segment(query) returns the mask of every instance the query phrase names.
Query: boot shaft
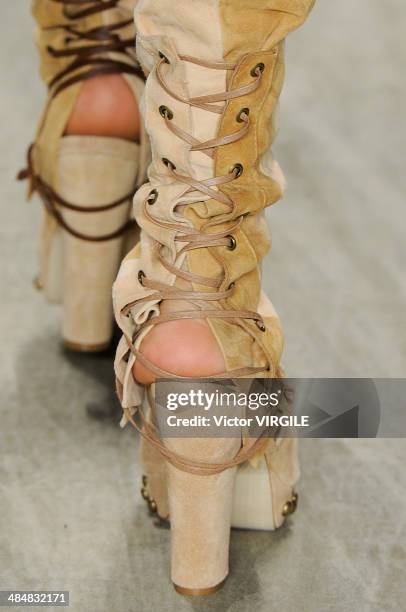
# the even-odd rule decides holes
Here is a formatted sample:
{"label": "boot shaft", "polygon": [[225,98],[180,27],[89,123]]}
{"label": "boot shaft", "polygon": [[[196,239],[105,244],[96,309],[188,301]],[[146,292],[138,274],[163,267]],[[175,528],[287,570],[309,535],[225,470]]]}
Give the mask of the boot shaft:
{"label": "boot shaft", "polygon": [[[141,279],[151,279],[179,289],[217,294],[217,304],[207,297],[202,309],[218,308],[223,311],[221,317],[206,316],[221,347],[229,370],[254,367],[266,376],[276,376],[282,346],[279,325],[274,317],[269,327],[255,313],[259,303],[261,282],[260,263],[270,247],[270,239],[264,216],[264,208],[278,200],[283,193],[283,176],[270,151],[275,134],[274,117],[284,78],[284,37],[302,23],[313,4],[311,0],[299,2],[284,0],[240,2],[198,0],[192,4],[184,0],[178,3],[175,16],[168,0],[153,2],[141,0],[136,7],[137,54],[147,78],[143,107],[146,128],[151,139],[153,158],[149,173],[150,184],[139,190],[135,198],[135,216],[144,233],[141,244],[141,277],[139,295],[145,301],[135,303],[132,311],[135,322],[144,321],[156,295],[163,311],[168,305]],[[194,309],[191,299],[184,301],[185,311]],[[151,294],[151,305],[145,300]]]}

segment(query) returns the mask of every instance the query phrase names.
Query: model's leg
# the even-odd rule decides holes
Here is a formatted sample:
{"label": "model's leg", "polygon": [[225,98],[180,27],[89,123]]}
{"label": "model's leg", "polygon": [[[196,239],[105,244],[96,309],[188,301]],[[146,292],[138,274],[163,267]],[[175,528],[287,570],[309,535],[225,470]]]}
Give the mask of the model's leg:
{"label": "model's leg", "polygon": [[[170,0],[140,1],[136,14],[138,54],[148,75],[145,94],[145,122],[152,140],[153,160],[149,172],[150,183],[136,193],[135,214],[142,231],[141,245],[124,260],[115,287],[116,316],[125,335],[118,348],[116,364],[119,391],[127,420],[142,398],[142,389],[131,375],[147,383],[156,376],[223,374],[230,377],[249,376],[273,377],[281,375],[279,364],[282,348],[282,336],[279,321],[268,299],[261,292],[260,263],[270,245],[263,209],[281,198],[283,180],[269,150],[274,137],[273,116],[284,78],[283,41],[288,32],[302,24],[314,1],[272,0],[212,0],[180,1],[174,13]],[[217,588],[227,574],[228,542],[234,469],[223,469],[244,460],[259,447],[238,449],[239,441],[173,439],[160,443],[149,429],[143,432],[168,461],[169,510],[172,534],[172,578],[178,590],[191,594],[209,592]],[[270,484],[275,493],[274,522],[278,527],[297,503],[291,491],[298,474],[294,442],[282,442],[274,454],[260,446],[268,461]]]}
{"label": "model's leg", "polygon": [[[290,0],[280,0],[258,5],[253,1],[248,5],[235,1],[211,2],[204,8],[196,8],[194,23],[188,14],[184,17],[188,34],[184,34],[180,17],[167,19],[164,4],[155,10],[147,1],[140,4],[137,20],[141,50],[152,33],[165,36],[170,31],[176,39],[176,52],[188,55],[190,49],[198,49],[202,58],[238,62],[248,53],[255,60],[258,53],[265,51],[267,62],[256,62],[265,70],[257,77],[263,79],[257,91],[228,102],[222,119],[208,108],[191,104],[191,128],[193,135],[205,141],[241,130],[242,137],[216,150],[216,165],[213,161],[212,150],[201,146],[194,152],[193,144],[173,134],[172,125],[176,128],[179,120],[184,124],[185,109],[162,93],[162,100],[158,100],[160,84],[151,77],[152,104],[147,101],[146,116],[152,126],[150,130],[156,151],[152,172],[158,177],[166,174],[161,159],[165,155],[175,164],[187,154],[190,175],[195,179],[205,180],[217,175],[220,168],[229,173],[236,159],[244,161],[242,175],[220,187],[228,203],[216,201],[210,203],[210,214],[192,206],[188,210],[195,226],[204,224],[204,219],[225,213],[229,222],[242,222],[235,234],[237,248],[231,251],[226,247],[190,249],[182,266],[196,274],[206,267],[218,280],[218,288],[227,294],[219,303],[223,309],[256,309],[259,301],[259,262],[269,247],[269,240],[262,214],[263,208],[280,198],[283,178],[269,151],[260,172],[260,157],[271,145],[273,138],[272,117],[283,79],[283,55],[282,42],[287,32],[300,24],[313,1],[304,2],[299,11]],[[226,318],[220,321],[214,317],[185,320],[171,320],[153,325],[138,348],[144,359],[135,360],[133,371],[136,380],[143,384],[152,384],[161,369],[177,375],[195,377],[219,374],[232,364],[224,353],[233,351],[225,347],[229,343],[244,349],[234,360],[252,361],[253,349],[260,353],[259,346],[270,343],[269,332],[263,333],[253,319],[244,322],[251,330],[247,333]],[[231,77],[231,70],[223,71],[181,61],[167,68],[164,64],[159,71],[167,70],[169,78],[175,80],[183,71],[188,82],[188,96],[193,97],[224,88]],[[163,300],[160,305],[161,315],[173,310],[183,310],[178,301]],[[159,101],[168,102],[175,117],[166,119],[159,116]],[[240,73],[234,76],[235,82],[250,85],[240,66]],[[219,306],[204,300],[191,308]],[[241,114],[243,102],[247,104],[248,115]],[[184,301],[183,308],[189,311],[191,302]],[[205,20],[217,26],[205,29]],[[178,251],[190,245],[180,241]],[[169,165],[169,173],[176,182],[176,170],[172,173]],[[138,213],[143,215],[141,202],[139,198]],[[197,288],[196,282],[185,289]],[[253,32],[259,28],[259,40]],[[181,162],[181,175],[186,170]],[[179,287],[179,275],[174,284]],[[147,361],[159,369],[149,367]],[[159,200],[166,197],[160,192]],[[241,213],[251,216],[242,218]]]}
{"label": "model's leg", "polygon": [[44,201],[45,211],[40,244],[40,271],[38,283],[50,301],[63,303],[63,318],[62,333],[65,344],[72,349],[90,351],[101,350],[109,344],[112,328],[111,286],[130,236],[133,245],[137,235],[134,224],[130,220],[131,201],[137,185],[143,183],[149,155],[147,139],[140,123],[138,99],[142,92],[144,77],[135,57],[135,32],[132,15],[136,0],[119,0],[113,3],[103,3],[98,0],[77,3],[72,0],[33,0],[33,13],[38,25],[37,41],[41,62],[41,75],[48,87],[48,99],[30,155],[28,173],[32,190],[36,190]]}

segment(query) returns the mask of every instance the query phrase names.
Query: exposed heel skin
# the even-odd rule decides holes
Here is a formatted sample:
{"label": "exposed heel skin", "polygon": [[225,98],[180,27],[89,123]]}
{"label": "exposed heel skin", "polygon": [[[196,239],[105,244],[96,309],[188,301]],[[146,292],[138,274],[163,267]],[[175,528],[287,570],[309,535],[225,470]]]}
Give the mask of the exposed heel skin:
{"label": "exposed heel skin", "polygon": [[[138,63],[134,44],[135,32],[132,17],[135,2],[90,2],[91,7],[79,8],[78,4],[90,4],[85,0],[32,0],[32,11],[37,27],[35,39],[39,53],[41,77],[48,88],[47,100],[39,122],[34,141],[28,148],[27,166],[17,174],[19,180],[28,179],[28,197],[37,192],[45,207],[39,246],[39,272],[34,284],[51,303],[63,303],[64,317],[62,334],[66,347],[80,351],[101,351],[109,345],[112,332],[111,289],[129,229],[130,209],[135,190],[144,181],[150,157],[149,140],[141,124],[140,145],[122,139],[93,136],[63,136],[85,81],[104,74],[121,75],[133,93],[137,105],[144,90],[145,76]],[[131,232],[134,245],[139,232]]]}
{"label": "exposed heel skin", "polygon": [[[242,3],[226,2],[217,7],[201,0],[192,3],[182,1],[168,28],[167,3],[156,0],[152,3],[139,2],[135,11],[138,57],[147,77],[142,109],[153,152],[147,183],[137,191],[134,201],[137,222],[142,229],[139,248],[124,260],[114,287],[115,318],[123,333],[115,358],[116,388],[124,410],[123,425],[130,422],[140,430],[133,416],[142,411],[144,388],[132,377],[137,360],[159,379],[177,379],[183,370],[165,370],[143,353],[142,342],[153,328],[174,321],[202,320],[209,326],[224,358],[224,371],[215,368],[209,379],[274,378],[281,377],[282,330],[276,316],[263,305],[261,262],[271,246],[264,210],[283,196],[284,182],[271,150],[276,132],[275,114],[284,79],[284,40],[287,34],[302,24],[315,0],[264,2],[252,1],[247,12]],[[207,594],[219,588],[228,574],[228,546],[231,517],[233,483],[237,466],[265,454],[272,481],[272,507],[277,504],[273,519],[276,527],[297,504],[288,478],[280,474],[276,455],[284,445],[261,437],[255,440],[241,436],[239,450],[232,446],[237,441],[169,439],[162,444],[151,426],[143,421],[143,435],[168,461],[168,493],[172,540],[172,579],[178,592],[190,595]]]}
{"label": "exposed heel skin", "polygon": [[137,144],[114,138],[68,136],[61,140],[59,159],[59,195],[67,202],[73,202],[80,210],[63,209],[63,226],[59,228],[54,239],[62,242],[62,255],[50,263],[47,292],[56,293],[51,283],[59,283],[59,277],[53,266],[62,264],[63,325],[62,330],[63,341],[67,348],[77,351],[94,352],[103,350],[108,347],[112,334],[113,313],[111,295],[111,288],[122,256],[125,232],[120,230],[125,228],[128,223],[131,201],[130,197],[114,207],[102,209],[98,212],[88,212],[79,208],[101,208],[108,203],[119,202],[125,195],[134,191],[138,168],[139,148]]}
{"label": "exposed heel skin", "polygon": [[[236,473],[232,504],[231,526],[235,528],[272,531],[281,526],[287,516],[295,511],[297,506],[297,495],[294,490],[300,475],[298,452],[298,440],[290,438],[278,440],[277,448],[270,440],[266,453],[256,455],[254,460],[239,465]],[[142,487],[144,498],[147,502],[150,510],[161,519],[171,521],[168,503],[167,468],[165,459],[153,445],[142,439],[141,444],[141,460],[143,468],[144,480]],[[277,315],[269,299],[262,292],[258,309],[268,325],[272,326],[275,344],[279,336],[280,347],[282,347],[282,333]],[[149,403],[153,403],[153,387],[149,395]],[[151,422],[151,411],[148,409],[148,421]],[[278,375],[283,376],[281,368]]]}

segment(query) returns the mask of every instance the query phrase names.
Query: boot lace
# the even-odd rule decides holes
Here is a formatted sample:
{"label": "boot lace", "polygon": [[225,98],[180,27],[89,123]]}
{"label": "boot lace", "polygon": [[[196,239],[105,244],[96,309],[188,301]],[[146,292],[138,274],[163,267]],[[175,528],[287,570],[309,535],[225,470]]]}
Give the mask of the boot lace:
{"label": "boot lace", "polygon": [[[138,279],[141,285],[155,292],[126,306],[122,314],[128,314],[133,306],[142,302],[169,300],[179,300],[193,303],[198,309],[165,313],[150,318],[138,326],[135,335],[127,338],[129,349],[141,363],[159,376],[177,378],[174,374],[160,369],[147,359],[134,345],[134,341],[145,329],[167,321],[183,319],[224,319],[237,324],[249,331],[248,326],[243,324],[244,320],[252,321],[262,333],[266,331],[263,319],[256,311],[223,309],[217,303],[232,296],[234,289],[234,282],[225,289],[220,289],[224,281],[224,277],[216,279],[206,277],[184,270],[167,260],[164,253],[164,245],[158,244],[158,255],[161,263],[167,271],[187,281],[210,288],[208,291],[185,290],[147,278],[141,269],[138,274]],[[242,164],[236,163],[227,175],[215,177],[200,181],[177,171],[175,164],[165,157],[161,161],[175,180],[189,186],[184,195],[194,192],[202,194],[202,200],[212,199],[225,204],[228,209],[230,222],[227,228],[216,232],[215,226],[224,224],[224,215],[220,221],[214,217],[199,230],[179,224],[158,219],[151,214],[151,207],[159,196],[158,189],[153,189],[143,203],[143,209],[147,219],[162,228],[176,229],[175,241],[183,244],[177,255],[177,260],[187,252],[196,249],[222,246],[233,251],[237,243],[232,233],[241,226],[245,215],[240,215],[235,220],[236,205],[228,195],[214,188],[237,180],[243,171]],[[217,94],[188,98],[180,96],[169,87],[164,77],[164,66],[170,62],[165,55],[161,53],[156,68],[156,74],[158,81],[165,92],[175,99],[187,105],[200,108],[212,113],[222,114],[225,104],[229,101],[256,91],[260,87],[264,65],[258,63],[251,72],[253,79],[249,84]],[[201,142],[175,124],[173,112],[168,108],[161,106],[159,111],[168,129],[175,135],[191,145],[191,151],[200,151],[210,157],[214,156],[216,148],[240,140],[248,131],[250,126],[249,109],[241,109],[237,120],[244,125],[234,133]],[[272,363],[264,366],[254,367],[244,367],[206,378],[225,378],[247,376],[271,370]],[[215,70],[235,71],[236,64],[223,62],[211,62],[181,54],[180,60],[203,66]]]}
{"label": "boot lace", "polygon": [[[59,24],[48,29],[62,29],[67,35],[64,40],[65,46],[61,49],[57,49],[52,46],[47,47],[48,54],[55,58],[67,58],[72,57],[72,62],[65,68],[54,76],[48,85],[53,98],[66,88],[80,81],[96,76],[110,74],[132,74],[144,78],[141,68],[135,61],[129,50],[134,49],[134,37],[122,38],[119,31],[132,24],[132,19],[123,20],[109,25],[103,25],[86,30],[80,29],[74,26],[86,17],[114,9],[119,4],[119,0],[50,0],[64,6],[63,13],[68,23]],[[119,52],[131,62],[129,63],[105,56],[112,52]],[[86,44],[73,46],[72,43],[84,42]]]}
{"label": "boot lace", "polygon": [[[146,79],[131,50],[135,48],[135,37],[122,38],[120,31],[133,23],[132,19],[123,20],[107,25],[102,25],[87,30],[83,28],[83,20],[87,17],[114,9],[118,6],[120,0],[49,0],[52,2],[63,5],[63,14],[67,21],[45,29],[50,30],[63,30],[66,34],[63,48],[57,49],[50,45],[46,48],[48,53],[52,58],[73,58],[66,67],[55,74],[48,84],[50,94],[48,104],[67,87],[96,76],[111,74],[131,74]],[[30,183],[29,196],[37,191],[47,211],[65,231],[78,239],[91,242],[103,242],[118,238],[134,228],[135,220],[129,219],[116,230],[99,236],[91,236],[77,230],[66,222],[60,209],[66,209],[91,214],[106,211],[132,201],[136,187],[119,199],[102,206],[80,206],[65,200],[35,172],[33,161],[34,144],[30,144],[27,154],[27,167],[18,173],[17,180],[29,179]],[[122,59],[108,57],[108,53],[119,53]]]}

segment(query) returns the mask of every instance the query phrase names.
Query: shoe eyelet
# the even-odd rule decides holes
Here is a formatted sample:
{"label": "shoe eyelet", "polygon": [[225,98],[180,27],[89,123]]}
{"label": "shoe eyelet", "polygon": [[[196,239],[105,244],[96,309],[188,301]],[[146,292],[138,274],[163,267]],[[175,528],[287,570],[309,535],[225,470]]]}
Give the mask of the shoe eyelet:
{"label": "shoe eyelet", "polygon": [[242,115],[244,114],[248,116],[250,111],[249,112],[249,108],[242,108],[238,113],[236,117],[236,121],[240,123],[244,122],[243,118],[242,120]]}
{"label": "shoe eyelet", "polygon": [[146,200],[149,205],[152,205],[157,201],[158,197],[158,192],[156,189],[152,189],[154,190],[151,190]]}
{"label": "shoe eyelet", "polygon": [[162,158],[162,161],[164,165],[172,170],[175,170],[176,168],[175,164],[168,159],[166,158]]}
{"label": "shoe eyelet", "polygon": [[265,66],[266,65],[262,62],[259,62],[253,67],[250,73],[252,77],[257,77],[264,72]]}
{"label": "shoe eyelet", "polygon": [[236,178],[238,178],[243,174],[244,168],[242,164],[240,163],[236,163],[230,170],[230,174],[234,174]]}
{"label": "shoe eyelet", "polygon": [[165,61],[165,63],[170,63],[169,60],[165,54],[163,54],[160,50],[158,53],[159,57]]}
{"label": "shoe eyelet", "polygon": [[138,279],[139,283],[143,286],[143,279],[144,279],[146,275],[145,274],[141,269],[138,273]]}
{"label": "shoe eyelet", "polygon": [[173,118],[173,113],[167,106],[163,105],[162,104],[159,108],[159,112],[162,117],[168,119],[168,120],[172,120]]}
{"label": "shoe eyelet", "polygon": [[265,332],[266,331],[266,327],[263,321],[261,320],[256,320],[255,323],[257,327],[261,332]]}
{"label": "shoe eyelet", "polygon": [[229,235],[226,237],[230,240],[230,244],[227,247],[230,251],[234,251],[236,248],[237,244],[236,240],[233,235]]}

